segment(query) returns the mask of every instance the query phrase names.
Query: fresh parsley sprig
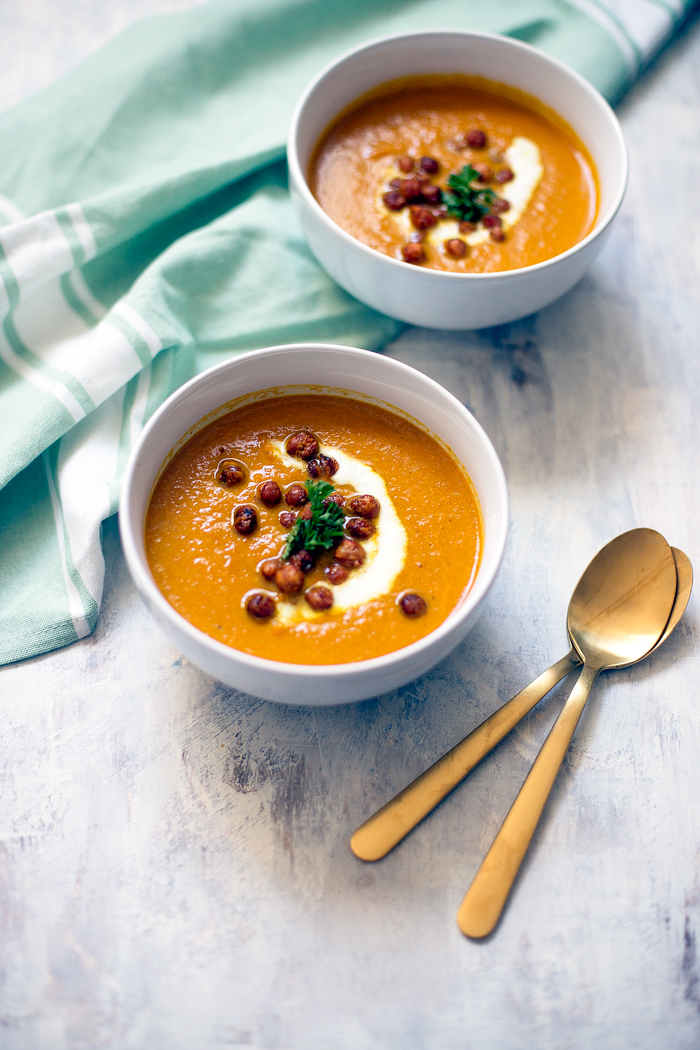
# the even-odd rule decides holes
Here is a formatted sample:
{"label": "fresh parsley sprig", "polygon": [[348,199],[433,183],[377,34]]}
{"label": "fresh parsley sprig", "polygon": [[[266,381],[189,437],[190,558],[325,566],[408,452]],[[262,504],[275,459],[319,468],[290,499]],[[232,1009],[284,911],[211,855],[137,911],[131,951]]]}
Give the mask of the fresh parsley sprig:
{"label": "fresh parsley sprig", "polygon": [[307,480],[305,484],[312,510],[312,517],[308,520],[297,519],[288,537],[282,556],[285,560],[296,552],[303,549],[311,553],[321,549],[331,549],[343,536],[345,516],[341,507],[331,501],[324,506],[324,501],[334,490],[334,486],[325,481],[315,481]]}
{"label": "fresh parsley sprig", "polygon": [[449,214],[461,221],[476,223],[488,213],[497,196],[491,188],[475,188],[472,184],[479,181],[479,173],[469,164],[462,168],[460,172],[451,174],[448,180],[449,191],[443,191],[443,200],[447,206]]}

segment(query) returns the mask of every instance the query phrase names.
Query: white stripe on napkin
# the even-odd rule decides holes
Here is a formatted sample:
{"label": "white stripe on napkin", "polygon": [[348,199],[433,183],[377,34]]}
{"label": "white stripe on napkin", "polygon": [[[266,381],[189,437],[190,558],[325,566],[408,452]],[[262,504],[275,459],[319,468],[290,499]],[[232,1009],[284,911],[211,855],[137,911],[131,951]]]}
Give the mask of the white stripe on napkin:
{"label": "white stripe on napkin", "polygon": [[74,230],[84,252],[86,262],[95,257],[97,253],[97,246],[90,226],[85,217],[81,204],[76,201],[66,206],[64,210],[70,219]]}
{"label": "white stripe on napkin", "polygon": [[[71,392],[60,382],[46,376],[39,370],[16,354],[6,339],[4,332],[0,328],[0,356],[5,363],[19,375],[36,388],[55,397],[64,407],[76,423],[85,416],[85,411]],[[6,295],[0,279],[0,287],[3,293],[0,297],[0,304]]]}
{"label": "white stripe on napkin", "polygon": [[51,469],[48,450],[42,456],[47,477],[48,484],[56,526],[57,541],[60,553],[64,582],[67,594],[71,619],[78,638],[83,638],[90,634],[91,630],[87,622],[81,598],[70,574],[66,558],[64,523],[61,505],[56,489]]}
{"label": "white stripe on napkin", "polygon": [[66,531],[69,559],[98,608],[101,601],[104,577],[104,562],[99,541],[99,524],[110,514],[110,486],[116,475],[119,439],[122,422],[123,395],[121,390],[61,439],[56,470],[58,490]]}
{"label": "white stripe on napkin", "polygon": [[0,240],[9,266],[18,286],[20,302],[24,301],[53,277],[64,273],[73,268],[74,263],[71,249],[54,212],[46,211],[31,218],[0,228]]}
{"label": "white stripe on napkin", "polygon": [[153,357],[163,348],[163,344],[160,338],[140,314],[127,303],[122,300],[115,304],[112,311],[120,316],[142,337]]}

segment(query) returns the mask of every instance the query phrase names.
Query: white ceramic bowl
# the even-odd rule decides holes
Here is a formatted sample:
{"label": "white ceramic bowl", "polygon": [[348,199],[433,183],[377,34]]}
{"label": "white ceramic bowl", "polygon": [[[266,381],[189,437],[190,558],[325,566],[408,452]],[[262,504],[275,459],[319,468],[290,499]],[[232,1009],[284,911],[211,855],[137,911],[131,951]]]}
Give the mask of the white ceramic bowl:
{"label": "white ceramic bowl", "polygon": [[[313,253],[331,276],[352,295],[379,311],[412,324],[445,329],[473,329],[504,323],[538,310],[569,290],[583,275],[602,248],[623,197],[627,180],[627,154],[619,123],[607,102],[586,80],[560,62],[525,43],[492,34],[451,30],[410,33],[383,38],[346,53],[322,70],[305,91],[295,110],[289,135],[288,152],[291,194]],[[588,148],[597,168],[600,185],[600,205],[596,224],[587,237],[567,251],[543,262],[516,270],[485,274],[463,274],[437,271],[391,258],[365,245],[346,233],[325,213],[309,189],[307,175],[312,152],[321,135],[341,110],[371,89],[392,79],[414,74],[472,74],[513,86],[535,97],[557,112],[574,130]]]}
{"label": "white ceramic bowl", "polygon": [[[501,563],[508,530],[508,496],[503,470],[492,444],[472,415],[448,392],[421,373],[399,362],[364,350],[324,344],[299,344],[275,347],[244,354],[204,372],[176,391],[152,417],[131,457],[125,475],[120,514],[120,527],[125,558],[137,587],[167,636],[193,663],[224,683],[269,700],[295,704],[326,705],[363,699],[396,688],[428,670],[451,651],[474,624]],[[211,638],[185,620],[166,600],[153,579],[145,554],[144,522],[151,491],[170,452],[197,423],[244,395],[269,388],[318,384],[320,376],[327,386],[353,391],[390,404],[419,421],[445,442],[470,475],[480,500],[484,523],[484,544],[481,565],[471,591],[436,630],[413,644],[386,655],[360,662],[317,666],[282,663],[245,654]]]}

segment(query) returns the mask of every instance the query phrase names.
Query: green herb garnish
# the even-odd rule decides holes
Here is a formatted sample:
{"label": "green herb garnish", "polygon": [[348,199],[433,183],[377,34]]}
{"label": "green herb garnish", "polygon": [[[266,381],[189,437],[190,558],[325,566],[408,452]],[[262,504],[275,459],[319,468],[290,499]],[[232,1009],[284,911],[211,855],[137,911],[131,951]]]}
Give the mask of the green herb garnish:
{"label": "green herb garnish", "polygon": [[460,172],[450,175],[448,182],[449,189],[453,192],[443,191],[443,200],[447,206],[449,214],[461,221],[476,223],[488,213],[497,196],[491,188],[476,188],[471,185],[479,180],[479,173],[469,164],[462,168]]}
{"label": "green herb garnish", "polygon": [[315,481],[307,480],[305,484],[312,510],[312,517],[308,520],[297,519],[288,537],[283,553],[282,558],[287,559],[295,552],[303,549],[311,553],[320,549],[331,549],[343,536],[345,516],[341,507],[332,501],[324,505],[324,501],[333,492],[334,486],[325,481]]}

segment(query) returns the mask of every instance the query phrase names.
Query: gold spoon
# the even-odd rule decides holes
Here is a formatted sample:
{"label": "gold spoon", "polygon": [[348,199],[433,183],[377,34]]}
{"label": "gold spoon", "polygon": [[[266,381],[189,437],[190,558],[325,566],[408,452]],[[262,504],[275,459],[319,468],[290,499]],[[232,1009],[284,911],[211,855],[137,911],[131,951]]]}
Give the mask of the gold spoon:
{"label": "gold spoon", "polygon": [[662,635],[675,600],[677,578],[674,557],[666,541],[654,530],[637,529],[616,538],[602,549],[580,579],[569,605],[567,624],[570,637],[583,660],[583,669],[458,910],[457,921],[462,933],[478,939],[490,933],[498,921],[592,687],[600,671],[627,666],[648,654]]}
{"label": "gold spoon", "polygon": [[[425,818],[560,680],[581,664],[581,659],[573,644],[570,652],[512,698],[360,826],[352,837],[350,845],[356,856],[364,861],[374,861],[382,858]],[[686,608],[692,587],[692,565],[683,551],[671,548],[675,557],[678,581],[676,596],[669,621],[655,648],[663,643],[675,627]],[[591,570],[596,563],[596,555],[586,571]]]}

